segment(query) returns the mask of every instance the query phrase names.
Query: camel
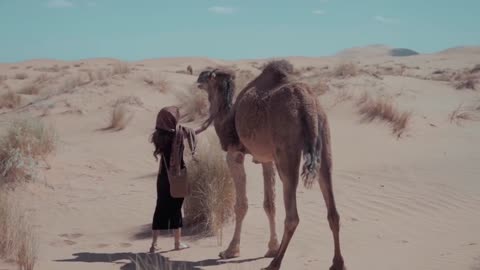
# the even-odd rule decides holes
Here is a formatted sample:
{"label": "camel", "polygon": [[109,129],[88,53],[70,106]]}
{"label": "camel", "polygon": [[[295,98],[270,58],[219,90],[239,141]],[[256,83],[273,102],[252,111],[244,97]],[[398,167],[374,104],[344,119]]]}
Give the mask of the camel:
{"label": "camel", "polygon": [[[316,96],[306,84],[294,81],[291,77],[293,67],[287,60],[275,60],[266,65],[261,74],[249,83],[239,94],[234,104],[233,100],[235,89],[235,73],[225,68],[203,70],[197,78],[198,88],[207,91],[210,105],[208,118],[197,133],[203,132],[212,122],[223,150],[226,151],[226,160],[234,182],[236,191],[235,218],[235,228],[233,237],[227,249],[218,255],[223,259],[239,257],[242,224],[248,209],[246,190],[246,176],[244,166],[245,155],[252,155],[254,163],[259,163],[263,166],[264,186],[264,209],[268,218],[270,230],[270,239],[265,257],[274,257],[266,270],[279,270],[290,241],[299,223],[297,208],[296,192],[299,180],[299,173],[302,154],[304,161],[301,174],[305,186],[310,188],[317,179],[328,211],[328,219],[334,241],[334,252],[333,263],[330,270],[344,270],[344,261],[340,250],[339,229],[339,215],[336,208],[332,184],[331,170],[332,164],[329,127],[326,115],[317,100]],[[286,212],[283,236],[280,245],[278,242],[275,221],[275,166],[283,185],[284,204]]]}
{"label": "camel", "polygon": [[187,68],[187,72],[191,75],[193,75],[193,70],[190,64],[189,66],[188,64]]}

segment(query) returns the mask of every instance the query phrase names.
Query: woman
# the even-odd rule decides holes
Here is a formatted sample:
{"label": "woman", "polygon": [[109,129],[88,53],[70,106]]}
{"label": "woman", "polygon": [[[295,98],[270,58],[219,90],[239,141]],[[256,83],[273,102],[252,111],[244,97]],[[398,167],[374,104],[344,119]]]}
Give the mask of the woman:
{"label": "woman", "polygon": [[[157,178],[157,198],[155,211],[153,216],[152,229],[152,244],[150,250],[151,253],[158,251],[157,244],[157,240],[160,230],[165,230],[174,229],[174,249],[177,250],[188,248],[186,244],[181,243],[182,214],[181,210],[184,198],[173,198],[170,194],[170,185],[166,165],[172,167],[172,159],[176,153],[179,153],[177,158],[179,159],[181,168],[185,168],[185,163],[183,159],[183,136],[179,148],[181,149],[172,149],[172,144],[174,139],[177,134],[176,129],[179,119],[179,108],[172,106],[161,109],[157,116],[156,123],[156,130],[152,135],[151,142],[155,145],[154,156],[158,161],[158,155],[161,155],[160,166],[159,172]],[[189,129],[182,128],[182,132]],[[190,144],[192,151],[194,147]]]}

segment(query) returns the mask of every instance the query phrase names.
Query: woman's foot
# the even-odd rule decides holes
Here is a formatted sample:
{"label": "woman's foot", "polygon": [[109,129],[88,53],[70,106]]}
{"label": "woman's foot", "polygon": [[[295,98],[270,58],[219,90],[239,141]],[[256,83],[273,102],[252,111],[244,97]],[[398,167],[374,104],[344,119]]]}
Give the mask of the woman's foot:
{"label": "woman's foot", "polygon": [[189,248],[189,246],[183,243],[175,243],[175,250],[181,250]]}
{"label": "woman's foot", "polygon": [[156,245],[152,245],[150,248],[149,252],[152,253],[158,252],[159,250],[159,249]]}

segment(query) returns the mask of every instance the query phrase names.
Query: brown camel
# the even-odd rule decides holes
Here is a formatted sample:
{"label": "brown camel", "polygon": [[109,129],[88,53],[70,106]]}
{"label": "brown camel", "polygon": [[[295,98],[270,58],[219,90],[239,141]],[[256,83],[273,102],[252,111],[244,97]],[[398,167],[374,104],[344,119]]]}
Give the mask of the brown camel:
{"label": "brown camel", "polygon": [[[307,85],[291,80],[293,66],[285,60],[271,62],[263,69],[262,73],[247,85],[239,94],[234,104],[233,102],[235,73],[224,68],[202,71],[197,80],[198,87],[207,91],[210,104],[210,116],[198,133],[204,130],[213,122],[223,150],[227,152],[227,162],[236,187],[235,228],[233,238],[225,251],[221,252],[219,256],[225,259],[239,256],[242,224],[248,208],[246,192],[246,176],[244,166],[244,158],[246,154],[252,155],[254,163],[261,163],[263,167],[264,183],[264,208],[270,224],[270,238],[266,257],[275,257],[266,269],[273,270],[280,269],[281,263],[291,239],[299,222],[297,207],[296,192],[299,180],[299,172],[302,155],[304,160],[301,176],[306,187],[310,187],[317,178],[328,210],[328,219],[334,240],[334,256],[331,270],[344,270],[344,263],[340,248],[339,231],[339,216],[335,204],[331,178],[331,168],[332,164],[329,128],[326,115],[318,103],[316,96]],[[283,192],[286,214],[283,237],[279,246],[275,226],[275,175],[274,164],[279,174],[283,185]]]}
{"label": "brown camel", "polygon": [[193,70],[191,66],[192,65],[188,65],[187,67],[187,71],[191,76],[193,74]]}

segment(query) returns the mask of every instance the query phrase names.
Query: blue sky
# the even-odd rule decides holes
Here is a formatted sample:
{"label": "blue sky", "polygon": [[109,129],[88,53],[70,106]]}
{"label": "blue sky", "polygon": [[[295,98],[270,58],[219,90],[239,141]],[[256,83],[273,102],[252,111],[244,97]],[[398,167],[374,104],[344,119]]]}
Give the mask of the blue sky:
{"label": "blue sky", "polygon": [[333,54],[345,48],[375,44],[385,44],[395,47],[404,47],[427,53],[463,45],[480,45],[480,0],[296,0],[143,0],[0,0],[0,62],[13,62],[31,59],[45,58],[73,60],[95,57],[111,57],[127,60],[137,60],[162,57],[199,56],[228,59],[277,57],[286,56],[319,56]]}

